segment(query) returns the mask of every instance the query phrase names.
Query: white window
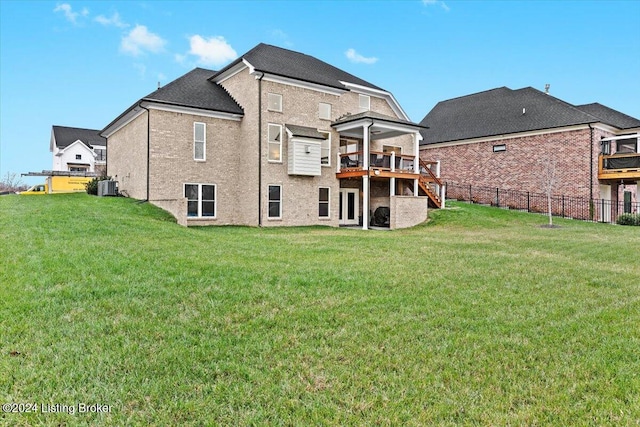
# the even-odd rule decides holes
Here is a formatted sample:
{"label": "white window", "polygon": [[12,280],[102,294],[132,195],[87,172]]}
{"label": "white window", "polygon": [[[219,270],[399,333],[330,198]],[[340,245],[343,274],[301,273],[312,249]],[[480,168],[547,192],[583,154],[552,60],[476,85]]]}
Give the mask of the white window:
{"label": "white window", "polygon": [[95,146],[94,147],[94,153],[96,154],[96,158],[95,160],[99,162],[103,162],[106,161],[106,147],[100,146],[101,147]]}
{"label": "white window", "polygon": [[205,217],[215,218],[216,214],[216,186],[209,184],[185,184],[184,189],[184,194],[187,199],[187,216],[200,218]]}
{"label": "white window", "polygon": [[202,161],[206,160],[206,124],[204,123],[194,122],[194,160]]}
{"label": "white window", "polygon": [[331,104],[319,102],[319,117],[320,119],[329,120],[331,119]]}
{"label": "white window", "polygon": [[366,110],[366,111],[370,110],[370,97],[367,95],[365,95],[359,94],[359,105],[360,109]]}
{"label": "white window", "polygon": [[330,206],[330,188],[326,187],[319,187],[319,218],[329,218]]}
{"label": "white window", "polygon": [[321,166],[331,166],[331,133],[329,132],[319,131],[320,134],[326,135],[326,139],[321,141]]}
{"label": "white window", "polygon": [[282,162],[282,126],[275,124],[268,124],[268,160],[274,162]]}
{"label": "white window", "polygon": [[269,185],[268,190],[268,218],[273,219],[280,219],[282,216],[282,185]]}
{"label": "white window", "polygon": [[282,112],[282,95],[278,94],[268,93],[268,111]]}

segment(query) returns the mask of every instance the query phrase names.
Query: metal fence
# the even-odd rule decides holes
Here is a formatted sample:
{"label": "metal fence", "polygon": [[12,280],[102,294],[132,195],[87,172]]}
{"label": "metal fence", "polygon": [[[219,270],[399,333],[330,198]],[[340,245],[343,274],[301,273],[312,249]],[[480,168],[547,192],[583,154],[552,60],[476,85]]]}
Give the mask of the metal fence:
{"label": "metal fence", "polygon": [[[481,187],[450,182],[446,182],[446,198],[451,199],[535,213],[548,214],[548,199],[546,194],[513,190],[507,190],[491,187]],[[560,195],[553,195],[551,199],[551,211],[554,216],[596,222],[615,223],[619,215],[626,213],[640,213],[640,203],[631,203],[622,201],[616,202],[609,200],[571,197]]]}

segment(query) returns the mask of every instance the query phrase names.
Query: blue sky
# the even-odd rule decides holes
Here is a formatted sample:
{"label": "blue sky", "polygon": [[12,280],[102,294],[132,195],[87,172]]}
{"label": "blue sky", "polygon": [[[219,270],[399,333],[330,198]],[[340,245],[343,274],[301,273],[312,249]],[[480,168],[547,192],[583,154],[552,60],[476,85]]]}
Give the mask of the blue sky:
{"label": "blue sky", "polygon": [[[196,67],[219,69],[261,42],[309,54],[391,91],[413,121],[420,121],[439,101],[503,86],[515,89],[531,86],[541,90],[549,82],[551,94],[573,104],[598,102],[640,119],[640,1],[530,1],[352,1],[224,2],[84,1],[38,2],[0,0],[0,176],[52,168],[49,147],[51,125],[59,125],[100,129],[143,96]],[[40,179],[28,178],[25,183],[37,183]]]}

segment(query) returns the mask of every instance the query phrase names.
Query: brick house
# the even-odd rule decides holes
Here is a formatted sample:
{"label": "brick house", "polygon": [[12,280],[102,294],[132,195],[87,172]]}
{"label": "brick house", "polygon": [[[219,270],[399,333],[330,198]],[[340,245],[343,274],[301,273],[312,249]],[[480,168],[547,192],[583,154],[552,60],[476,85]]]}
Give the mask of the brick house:
{"label": "brick house", "polygon": [[104,174],[106,171],[106,139],[99,135],[99,130],[60,126],[54,125],[52,128],[50,142],[50,149],[53,159],[52,171]]}
{"label": "brick house", "polygon": [[218,72],[197,68],[136,102],[102,130],[109,149],[108,174],[118,181],[119,192],[134,198],[146,200],[171,212],[182,225],[217,225],[230,224],[259,226],[330,225],[359,225],[366,229],[370,224],[398,228],[414,225],[426,219],[428,202],[439,206],[438,179],[419,158],[420,125],[411,122],[390,92],[308,55],[261,43]]}
{"label": "brick house", "polygon": [[554,194],[591,200],[598,199],[610,200],[616,205],[619,200],[629,201],[628,207],[638,203],[640,179],[640,120],[596,103],[575,106],[531,87],[514,90],[502,87],[440,102],[419,123],[428,127],[421,143],[421,156],[425,159],[440,161],[443,181],[460,185],[496,188],[536,193],[544,192],[544,181],[550,170],[555,170],[556,180]]}

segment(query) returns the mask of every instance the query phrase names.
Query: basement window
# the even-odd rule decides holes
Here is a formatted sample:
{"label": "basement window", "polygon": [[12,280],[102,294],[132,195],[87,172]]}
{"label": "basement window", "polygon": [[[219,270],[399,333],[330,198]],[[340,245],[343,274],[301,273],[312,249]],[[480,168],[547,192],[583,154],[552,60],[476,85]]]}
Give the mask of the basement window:
{"label": "basement window", "polygon": [[506,151],[506,145],[504,144],[500,144],[498,145],[493,145],[493,152],[502,152]]}

